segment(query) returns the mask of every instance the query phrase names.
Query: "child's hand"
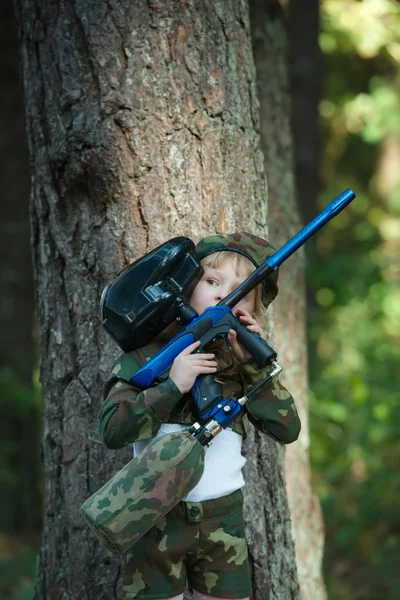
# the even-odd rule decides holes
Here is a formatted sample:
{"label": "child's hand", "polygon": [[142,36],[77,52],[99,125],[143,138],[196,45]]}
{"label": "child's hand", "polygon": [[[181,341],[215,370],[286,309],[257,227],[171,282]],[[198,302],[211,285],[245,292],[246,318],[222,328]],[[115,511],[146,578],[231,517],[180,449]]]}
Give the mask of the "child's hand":
{"label": "child's hand", "polygon": [[[260,335],[264,339],[265,339],[263,330],[256,320],[251,316],[249,312],[241,308],[237,308],[232,311],[235,316],[239,319],[241,323],[247,325],[247,329]],[[232,348],[232,353],[239,362],[243,362],[249,360],[251,357],[250,353],[244,348],[244,346],[237,341],[237,333],[232,328],[228,335],[228,342]]]}
{"label": "child's hand", "polygon": [[211,374],[216,372],[217,368],[217,363],[214,359],[216,355],[209,353],[204,353],[192,354],[200,344],[199,340],[186,347],[174,360],[170,372],[169,377],[175,384],[182,394],[189,392],[193,386],[196,379],[200,374]]}

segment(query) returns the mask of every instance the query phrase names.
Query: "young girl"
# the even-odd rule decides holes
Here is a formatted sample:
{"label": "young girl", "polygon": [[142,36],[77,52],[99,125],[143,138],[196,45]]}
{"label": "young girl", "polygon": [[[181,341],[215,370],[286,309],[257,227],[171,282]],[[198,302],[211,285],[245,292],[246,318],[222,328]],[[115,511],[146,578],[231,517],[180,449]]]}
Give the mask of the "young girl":
{"label": "young girl", "polygon": [[[181,600],[187,585],[193,590],[195,600],[230,599],[249,600],[252,590],[243,522],[242,469],[246,461],[241,452],[242,439],[246,434],[242,416],[218,435],[206,450],[204,472],[199,482],[183,500],[151,529],[125,556],[124,599]],[[194,342],[178,355],[173,362],[168,380],[143,391],[129,384],[129,378],[177,332],[175,325],[168,328],[146,347],[124,354],[116,363],[104,389],[105,400],[100,417],[100,430],[107,448],[120,448],[134,442],[136,455],[156,436],[186,428],[198,420],[190,391],[197,377],[202,374],[216,373],[219,367],[228,365],[223,341],[219,340],[205,353],[194,353],[200,342]],[[236,233],[232,235],[205,237],[195,247],[205,272],[188,299],[190,305],[200,314],[209,307],[217,304],[231,292],[275,251],[268,242],[249,233]],[[289,443],[298,439],[300,423],[291,394],[275,379],[273,383],[264,387],[245,405],[248,419],[258,429],[280,443]],[[268,369],[259,369],[255,361],[237,340],[235,331],[231,329],[228,339],[235,365],[229,370],[216,376],[222,385],[224,397],[239,398],[266,377]],[[231,310],[250,331],[255,332],[265,339],[266,309],[278,293],[277,273],[258,285]]]}

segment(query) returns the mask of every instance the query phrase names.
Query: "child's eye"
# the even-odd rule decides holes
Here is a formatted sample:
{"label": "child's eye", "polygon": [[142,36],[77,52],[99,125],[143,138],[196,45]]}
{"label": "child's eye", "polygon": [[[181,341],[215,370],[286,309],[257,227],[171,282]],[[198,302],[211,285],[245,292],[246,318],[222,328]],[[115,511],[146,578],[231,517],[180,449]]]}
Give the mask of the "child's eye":
{"label": "child's eye", "polygon": [[209,283],[209,282],[216,283],[218,283],[216,281],[211,279],[210,279],[205,280]]}

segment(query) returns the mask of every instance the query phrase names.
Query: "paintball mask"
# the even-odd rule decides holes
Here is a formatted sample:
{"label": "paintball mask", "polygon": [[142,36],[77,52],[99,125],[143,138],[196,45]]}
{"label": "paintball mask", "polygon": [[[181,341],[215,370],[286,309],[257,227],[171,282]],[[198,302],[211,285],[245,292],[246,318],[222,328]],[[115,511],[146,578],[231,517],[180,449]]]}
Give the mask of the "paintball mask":
{"label": "paintball mask", "polygon": [[197,257],[194,243],[187,237],[175,237],[156,248],[121,271],[110,285],[105,287],[100,300],[100,315],[104,328],[125,353],[146,345],[175,320],[185,325],[198,315],[187,303],[184,298],[185,294],[190,295],[204,271]]}

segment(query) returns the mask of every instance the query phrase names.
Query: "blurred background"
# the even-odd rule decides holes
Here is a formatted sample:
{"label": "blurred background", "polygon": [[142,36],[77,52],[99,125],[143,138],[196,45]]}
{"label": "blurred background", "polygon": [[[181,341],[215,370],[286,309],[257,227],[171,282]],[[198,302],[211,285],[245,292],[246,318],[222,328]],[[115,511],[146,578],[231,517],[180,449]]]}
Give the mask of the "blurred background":
{"label": "blurred background", "polygon": [[[322,0],[319,9],[319,47],[321,54],[319,114],[319,158],[317,208],[312,216],[347,186],[357,192],[357,199],[306,247],[307,258],[311,454],[314,487],[319,496],[324,514],[326,533],[324,575],[329,600],[400,599],[400,442],[396,427],[399,422],[400,354],[400,4],[394,0]],[[40,543],[43,477],[40,453],[40,390],[38,380],[38,344],[30,251],[28,202],[30,179],[23,116],[24,112],[18,60],[18,43],[12,2],[6,2],[0,9],[0,74],[1,78],[0,115],[1,188],[3,197],[0,244],[2,291],[0,302],[1,335],[0,360],[0,600],[30,600],[33,596],[33,577],[37,550]]]}
{"label": "blurred background", "polygon": [[324,571],[329,598],[345,600],[400,598],[400,442],[398,433],[400,384],[400,112],[400,5],[389,0],[367,0],[361,1],[327,0],[322,2],[319,40],[323,58],[322,97],[319,106],[321,139],[319,204],[321,208],[341,189],[349,187],[357,191],[357,199],[316,238],[315,255],[309,257],[308,281],[317,302],[309,313],[310,403],[311,459],[315,486],[323,507],[326,530]]}

